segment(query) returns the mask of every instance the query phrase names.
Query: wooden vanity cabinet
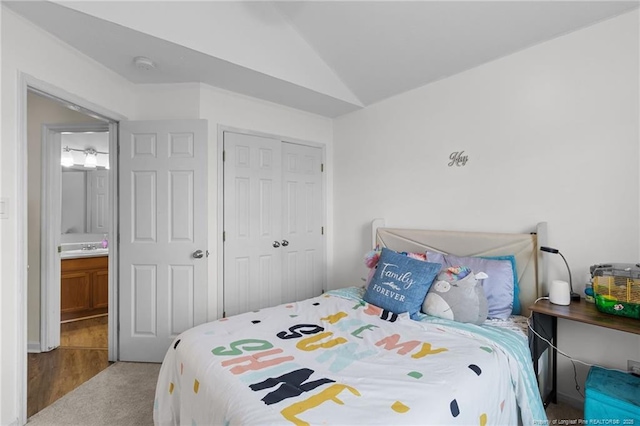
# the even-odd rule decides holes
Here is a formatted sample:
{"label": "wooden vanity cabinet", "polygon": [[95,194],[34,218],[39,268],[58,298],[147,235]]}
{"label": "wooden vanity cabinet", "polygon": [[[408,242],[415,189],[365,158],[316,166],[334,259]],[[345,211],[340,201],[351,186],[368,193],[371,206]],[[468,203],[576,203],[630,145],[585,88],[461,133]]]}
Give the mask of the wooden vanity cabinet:
{"label": "wooden vanity cabinet", "polygon": [[61,261],[61,321],[64,321],[108,313],[108,255],[99,257],[90,257],[71,259],[65,259]]}

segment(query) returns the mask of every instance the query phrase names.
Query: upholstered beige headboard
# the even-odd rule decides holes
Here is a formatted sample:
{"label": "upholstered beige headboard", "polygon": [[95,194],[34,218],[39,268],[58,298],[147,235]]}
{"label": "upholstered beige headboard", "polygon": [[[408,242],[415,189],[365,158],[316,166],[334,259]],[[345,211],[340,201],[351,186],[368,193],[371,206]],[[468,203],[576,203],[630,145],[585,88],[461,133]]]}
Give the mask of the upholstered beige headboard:
{"label": "upholstered beige headboard", "polygon": [[546,223],[540,223],[529,233],[518,234],[409,229],[385,228],[383,220],[377,219],[372,222],[372,234],[374,246],[385,247],[398,251],[423,252],[427,250],[460,256],[490,256],[515,255],[520,291],[520,299],[522,311],[522,315],[529,316],[529,311],[528,307],[533,304],[538,297],[547,293],[546,278],[546,262],[538,247],[546,244]]}

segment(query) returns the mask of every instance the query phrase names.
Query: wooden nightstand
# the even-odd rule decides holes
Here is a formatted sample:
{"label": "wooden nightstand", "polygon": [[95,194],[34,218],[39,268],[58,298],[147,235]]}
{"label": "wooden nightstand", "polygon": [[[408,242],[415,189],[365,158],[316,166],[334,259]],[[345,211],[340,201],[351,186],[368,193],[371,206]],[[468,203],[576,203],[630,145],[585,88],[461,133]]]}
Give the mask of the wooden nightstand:
{"label": "wooden nightstand", "polygon": [[[631,333],[640,335],[640,320],[613,315],[599,312],[593,303],[589,303],[582,300],[578,302],[572,302],[568,305],[555,305],[546,300],[542,300],[533,305],[529,306],[533,316],[532,326],[535,331],[551,342],[554,346],[558,346],[557,333],[557,319],[560,318]],[[557,403],[557,350],[551,348],[551,361],[552,383],[550,392],[546,395],[542,395],[545,406],[550,402]],[[529,342],[534,364],[534,372],[538,378],[538,361],[549,345],[530,332]]]}

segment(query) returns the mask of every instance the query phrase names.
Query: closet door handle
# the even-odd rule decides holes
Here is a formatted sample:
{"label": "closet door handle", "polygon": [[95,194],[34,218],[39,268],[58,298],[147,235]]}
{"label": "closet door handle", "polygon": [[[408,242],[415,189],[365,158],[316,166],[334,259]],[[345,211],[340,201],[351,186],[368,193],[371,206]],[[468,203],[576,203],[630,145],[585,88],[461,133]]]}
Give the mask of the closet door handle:
{"label": "closet door handle", "polygon": [[282,242],[282,246],[285,247],[289,245],[289,242],[287,240],[283,240]]}
{"label": "closet door handle", "polygon": [[273,243],[273,247],[276,248],[280,247],[280,243],[278,241],[274,241]]}

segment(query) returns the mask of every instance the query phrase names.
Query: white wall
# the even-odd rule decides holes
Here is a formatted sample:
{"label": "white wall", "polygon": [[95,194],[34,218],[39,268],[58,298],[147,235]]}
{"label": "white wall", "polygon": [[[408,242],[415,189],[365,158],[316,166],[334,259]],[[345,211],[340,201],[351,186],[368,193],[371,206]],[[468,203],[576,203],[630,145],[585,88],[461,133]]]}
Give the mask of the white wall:
{"label": "white wall", "polygon": [[[365,274],[362,259],[370,244],[369,224],[372,218],[383,217],[389,226],[508,232],[530,231],[540,220],[549,222],[549,244],[562,250],[573,270],[576,291],[582,291],[589,265],[600,262],[636,262],[640,259],[639,232],[639,171],[638,14],[637,10],[382,102],[334,120],[335,175],[334,202],[334,287],[362,284],[359,278]],[[578,358],[609,366],[626,368],[626,358],[640,359],[640,338],[560,321],[560,347]],[[560,393],[576,398],[571,365],[563,360],[560,365]],[[549,259],[551,277],[566,278],[566,269],[561,258]],[[463,150],[469,159],[465,167],[448,167],[450,153]],[[611,349],[597,351],[594,346]]]}
{"label": "white wall", "polygon": [[200,115],[200,84],[196,83],[186,83],[184,84],[152,84],[140,85],[136,87],[137,95],[134,116],[130,117],[133,120],[189,119],[197,119]]}
{"label": "white wall", "polygon": [[[1,113],[2,123],[0,153],[0,197],[8,199],[9,217],[0,221],[0,425],[16,424],[21,414],[18,410],[18,402],[21,397],[20,385],[22,373],[17,367],[27,359],[18,359],[26,350],[25,336],[18,335],[18,324],[26,324],[26,305],[19,305],[19,300],[25,300],[27,271],[18,262],[20,255],[27,259],[27,246],[19,241],[20,231],[27,233],[26,208],[26,175],[20,173],[20,161],[27,161],[19,154],[24,147],[18,139],[18,128],[19,120],[18,107],[19,71],[65,90],[78,97],[124,116],[130,116],[134,103],[133,85],[24,20],[3,6],[1,6],[1,20],[2,58],[1,65],[2,108]],[[19,205],[26,217],[17,217]]]}

